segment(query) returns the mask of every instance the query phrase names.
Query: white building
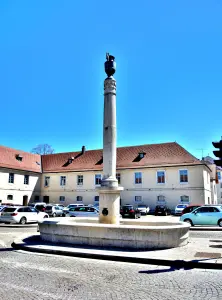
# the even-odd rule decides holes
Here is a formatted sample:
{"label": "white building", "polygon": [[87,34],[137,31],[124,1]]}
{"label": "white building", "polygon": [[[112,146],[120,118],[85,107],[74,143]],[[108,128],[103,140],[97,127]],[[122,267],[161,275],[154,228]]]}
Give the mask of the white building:
{"label": "white building", "polygon": [[[212,195],[211,186],[211,177],[212,171],[208,164],[199,160],[193,156],[182,147],[176,143],[165,143],[161,144],[156,144],[126,147],[121,147],[117,149],[117,175],[120,185],[124,187],[124,191],[121,194],[121,204],[133,203],[143,203],[154,209],[158,203],[165,203],[172,209],[180,202],[199,204],[215,203],[216,201]],[[70,203],[82,202],[85,204],[92,204],[100,200],[96,188],[99,186],[102,175],[103,161],[102,150],[92,150],[86,151],[84,146],[80,152],[60,153],[40,156],[4,147],[0,147],[0,195],[2,202],[21,204],[25,204],[24,195],[28,201],[41,201],[53,203],[62,203],[66,205]],[[23,156],[22,162],[18,160],[17,154]],[[29,174],[29,182],[25,184],[25,179]],[[4,152],[5,159],[2,159],[1,152]],[[11,182],[13,177],[9,174],[14,174],[14,182]]]}
{"label": "white building", "polygon": [[212,199],[214,196],[214,200],[213,203],[216,203],[221,204],[222,202],[222,168],[219,167],[214,164],[214,160],[212,157],[208,156],[207,156],[202,159],[208,164],[208,165],[211,169],[211,185]]}
{"label": "white building", "polygon": [[222,168],[218,167],[217,168],[217,202],[221,204],[222,204]]}
{"label": "white building", "polygon": [[1,203],[14,204],[21,204],[26,205],[30,201],[38,201],[40,198],[41,189],[40,191],[41,173],[41,156],[10,148],[2,146],[0,146],[0,199]]}

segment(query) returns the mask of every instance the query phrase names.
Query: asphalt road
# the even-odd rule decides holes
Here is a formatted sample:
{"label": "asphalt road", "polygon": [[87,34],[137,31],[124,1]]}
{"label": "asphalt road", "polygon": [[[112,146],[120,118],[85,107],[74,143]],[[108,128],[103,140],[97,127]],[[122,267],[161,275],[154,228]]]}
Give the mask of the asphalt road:
{"label": "asphalt road", "polygon": [[[14,238],[29,232],[31,234],[36,232],[36,228],[22,228],[4,227],[0,226],[0,268],[1,272],[0,291],[0,300],[7,300],[15,299],[22,300],[34,300],[49,299],[62,300],[85,299],[89,300],[100,299],[113,299],[117,300],[140,299],[162,300],[169,299],[183,300],[184,299],[222,299],[222,286],[221,281],[222,275],[222,271],[210,270],[177,270],[166,267],[113,262],[48,255],[42,255],[13,250],[10,245]],[[191,232],[191,236],[202,238],[218,238],[221,236],[220,232]]]}

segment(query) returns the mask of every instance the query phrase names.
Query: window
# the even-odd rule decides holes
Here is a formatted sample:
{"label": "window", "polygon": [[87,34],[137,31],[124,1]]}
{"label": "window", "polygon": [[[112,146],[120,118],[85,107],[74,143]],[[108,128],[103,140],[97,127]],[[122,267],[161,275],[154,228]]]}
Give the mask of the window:
{"label": "window", "polygon": [[220,187],[222,188],[222,181]]}
{"label": "window", "polygon": [[221,193],[221,199],[222,197],[222,191]]}
{"label": "window", "polygon": [[83,201],[83,197],[81,196],[77,196],[76,200],[79,201],[77,202]]}
{"label": "window", "polygon": [[95,196],[94,201],[97,202],[99,201],[99,196]]}
{"label": "window", "polygon": [[215,207],[209,207],[209,212],[220,212],[219,209],[218,209]]}
{"label": "window", "polygon": [[77,185],[83,185],[83,175],[78,175],[77,178]]}
{"label": "window", "polygon": [[181,203],[189,203],[189,196],[185,195],[184,195],[180,197],[181,199]]}
{"label": "window", "polygon": [[221,178],[221,172],[219,170],[217,173],[218,180],[222,179]]}
{"label": "window", "polygon": [[157,183],[159,184],[163,183],[161,184],[165,183],[165,171],[157,171]]}
{"label": "window", "polygon": [[23,212],[32,212],[32,211],[30,207],[24,207],[23,210]]}
{"label": "window", "polygon": [[160,202],[165,202],[165,196],[164,195],[160,195],[158,196],[157,197],[157,201]]}
{"label": "window", "polygon": [[7,195],[7,200],[13,200],[13,195]]}
{"label": "window", "polygon": [[66,176],[61,176],[60,179],[60,186],[65,186],[66,184]]}
{"label": "window", "polygon": [[10,183],[14,183],[14,173],[9,173],[9,177],[8,182]]}
{"label": "window", "polygon": [[118,184],[122,183],[121,182],[121,174],[119,173],[116,174],[116,179],[118,180]]}
{"label": "window", "polygon": [[22,161],[23,160],[23,156],[19,154],[18,155],[17,153],[16,158],[18,161]]}
{"label": "window", "polygon": [[24,175],[24,184],[27,185],[29,184],[29,175]]}
{"label": "window", "polygon": [[207,207],[202,207],[198,209],[198,213],[208,213],[209,212],[209,208]]}
{"label": "window", "polygon": [[181,170],[179,171],[180,177],[180,183],[187,183],[188,181],[188,171],[186,170]]}
{"label": "window", "polygon": [[36,195],[34,199],[35,202],[38,202],[40,197],[38,196],[40,195]]}
{"label": "window", "polygon": [[60,202],[64,202],[65,200],[65,196],[60,196],[59,199]]}
{"label": "window", "polygon": [[101,174],[95,174],[95,185],[100,185],[101,183]]}
{"label": "window", "polygon": [[142,182],[142,173],[140,172],[136,172],[135,175],[135,184],[141,184]]}
{"label": "window", "polygon": [[157,196],[157,205],[166,205],[166,200],[164,195],[161,195]]}
{"label": "window", "polygon": [[49,187],[50,183],[50,177],[49,176],[45,176],[44,186],[47,187]]}
{"label": "window", "polygon": [[142,200],[142,196],[135,196],[135,202],[141,202]]}

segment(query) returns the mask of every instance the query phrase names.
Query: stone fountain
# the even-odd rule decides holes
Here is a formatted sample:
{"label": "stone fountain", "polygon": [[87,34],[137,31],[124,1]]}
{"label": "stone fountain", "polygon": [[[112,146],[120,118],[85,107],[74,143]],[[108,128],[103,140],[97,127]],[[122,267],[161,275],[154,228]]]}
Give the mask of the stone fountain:
{"label": "stone fountain", "polygon": [[163,249],[183,246],[187,244],[189,235],[189,224],[181,222],[174,223],[166,222],[155,222],[132,220],[120,220],[120,193],[124,188],[119,186],[116,177],[116,81],[113,76],[116,70],[116,66],[115,57],[107,53],[105,65],[105,70],[107,77],[104,82],[104,109],[103,132],[103,177],[101,183],[101,187],[98,188],[100,208],[99,219],[91,218],[71,218],[53,219],[45,220],[39,224],[39,229],[42,240],[57,243],[65,243],[69,244],[105,247],[112,247],[140,249]]}

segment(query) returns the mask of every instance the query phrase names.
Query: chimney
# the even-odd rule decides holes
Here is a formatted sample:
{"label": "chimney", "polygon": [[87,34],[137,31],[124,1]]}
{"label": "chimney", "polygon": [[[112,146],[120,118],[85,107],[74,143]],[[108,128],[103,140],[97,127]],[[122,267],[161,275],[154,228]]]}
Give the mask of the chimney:
{"label": "chimney", "polygon": [[82,146],[82,154],[84,154],[86,150],[86,147],[84,146]]}

